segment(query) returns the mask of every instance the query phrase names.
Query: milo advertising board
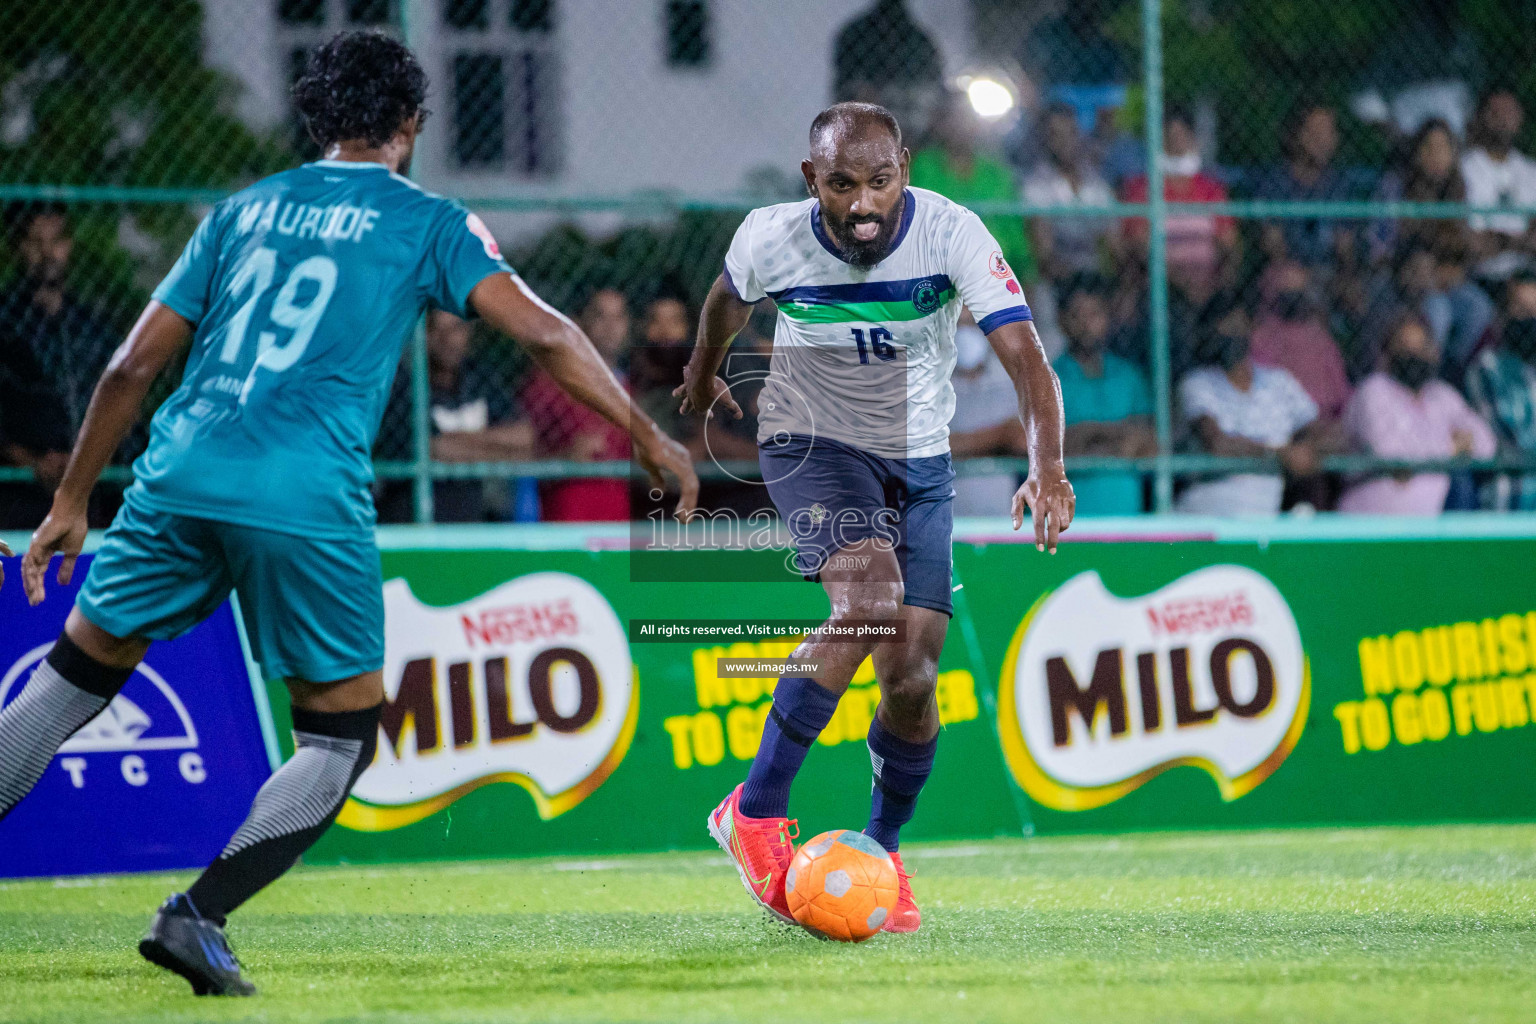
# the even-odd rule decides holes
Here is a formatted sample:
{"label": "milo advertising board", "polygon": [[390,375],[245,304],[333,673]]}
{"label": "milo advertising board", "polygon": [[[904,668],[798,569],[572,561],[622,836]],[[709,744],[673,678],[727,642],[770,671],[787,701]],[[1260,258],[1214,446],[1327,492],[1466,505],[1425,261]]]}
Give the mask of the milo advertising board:
{"label": "milo advertising board", "polygon": [[[1532,818],[1536,803],[1536,594],[1523,569],[1536,555],[1536,540],[1313,540],[1297,537],[1067,543],[1054,558],[1012,542],[956,544],[956,612],[937,673],[942,732],[937,767],[907,833],[913,840],[1074,831]],[[821,588],[802,583],[634,582],[623,550],[526,551],[475,545],[469,532],[463,549],[385,549],[388,699],[377,757],[312,861],[707,848],[704,815],[747,772],[776,680],[721,676],[719,658],[783,658],[795,638],[751,633],[751,622],[824,617]],[[804,831],[861,825],[871,786],[864,736],[880,699],[872,665],[866,661],[796,784],[793,809]],[[737,634],[642,636],[633,620],[741,622]],[[763,579],[745,565],[739,580]]]}
{"label": "milo advertising board", "polygon": [[1527,539],[1443,540],[1310,540],[1304,536],[1266,541],[1077,544],[1062,547],[1055,559],[1033,559],[1013,545],[956,546],[956,563],[989,678],[997,680],[1001,745],[1011,778],[1028,794],[1034,825],[1041,831],[1507,819],[1536,817],[1536,784],[1529,769],[1536,745],[1536,588],[1528,579],[1536,544]]}
{"label": "milo advertising board", "polygon": [[[309,856],[310,862],[540,853],[576,854],[708,846],[704,816],[744,775],[755,754],[776,679],[721,677],[716,668],[719,657],[781,657],[794,647],[793,637],[764,639],[751,635],[636,639],[626,627],[633,619],[820,620],[827,610],[821,588],[807,583],[632,583],[624,551],[386,550],[386,703],[377,755],[333,827]],[[1019,797],[998,754],[989,681],[977,678],[962,643],[947,646],[940,665],[940,707],[948,756],[928,788],[935,812],[910,830],[915,838],[1019,833]],[[867,818],[871,783],[865,736],[879,699],[874,674],[867,661],[814,750],[795,796],[803,826],[818,831]],[[274,710],[281,726],[283,699],[274,696]]]}
{"label": "milo advertising board", "polygon": [[1310,692],[1309,675],[1297,625],[1283,596],[1263,575],[1238,565],[1217,565],[1197,570],[1146,596],[1125,599],[1109,592],[1096,571],[1084,571],[1041,599],[1023,620],[1004,657],[998,711],[1003,750],[1013,775],[1034,801],[1055,810],[1089,810],[1120,799],[1162,772],[1184,765],[1207,771],[1224,800],[1245,796],[1268,778],[1294,749],[1306,724]]}

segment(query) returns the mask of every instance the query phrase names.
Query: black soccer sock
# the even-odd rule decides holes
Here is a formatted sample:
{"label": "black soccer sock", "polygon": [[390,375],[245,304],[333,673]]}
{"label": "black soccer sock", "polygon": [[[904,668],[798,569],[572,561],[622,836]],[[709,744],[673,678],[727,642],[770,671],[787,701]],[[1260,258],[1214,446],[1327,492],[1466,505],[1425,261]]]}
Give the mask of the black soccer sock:
{"label": "black soccer sock", "polygon": [[0,820],[32,790],[58,749],[72,734],[97,715],[121,688],[134,671],[105,665],[86,654],[66,634],[62,634],[45,659],[36,667],[17,698],[0,711]]}
{"label": "black soccer sock", "polygon": [[381,706],[350,712],[317,712],[295,707],[292,712],[296,750],[292,758],[270,777],[257,794],[250,813],[219,856],[187,892],[199,914],[222,924],[227,915],[287,871],[334,821],[353,785],[374,757]]}

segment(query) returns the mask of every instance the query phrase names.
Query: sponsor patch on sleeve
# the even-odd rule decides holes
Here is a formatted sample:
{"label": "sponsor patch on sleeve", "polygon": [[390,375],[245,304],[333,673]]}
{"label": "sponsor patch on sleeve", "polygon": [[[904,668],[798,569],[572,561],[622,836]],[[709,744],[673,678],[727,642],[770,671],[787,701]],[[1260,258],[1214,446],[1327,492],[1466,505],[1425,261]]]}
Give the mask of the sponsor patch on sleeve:
{"label": "sponsor patch on sleeve", "polygon": [[500,259],[501,255],[498,243],[482,220],[472,212],[466,214],[466,226],[475,236],[481,240],[485,253],[492,259]]}
{"label": "sponsor patch on sleeve", "polygon": [[989,269],[992,276],[1000,280],[1008,279],[1013,277],[1012,270],[1000,251],[994,251],[991,255],[989,261]]}

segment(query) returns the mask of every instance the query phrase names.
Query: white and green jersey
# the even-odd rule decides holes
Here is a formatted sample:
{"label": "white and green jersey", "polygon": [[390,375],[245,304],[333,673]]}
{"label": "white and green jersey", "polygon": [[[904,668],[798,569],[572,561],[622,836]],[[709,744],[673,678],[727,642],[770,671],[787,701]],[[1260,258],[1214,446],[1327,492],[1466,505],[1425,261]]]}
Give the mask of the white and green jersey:
{"label": "white and green jersey", "polygon": [[955,332],[963,303],[986,333],[1004,324],[1033,318],[1021,288],[992,236],[975,214],[932,191],[909,187],[891,255],[871,269],[845,263],[823,229],[817,200],[754,209],[738,229],[725,259],[725,283],[745,302],[773,299],[780,313],[769,375],[759,399],[759,443],[785,433],[830,438],[888,458],[918,458],[948,452],[948,424],[955,408],[950,378],[955,362]]}

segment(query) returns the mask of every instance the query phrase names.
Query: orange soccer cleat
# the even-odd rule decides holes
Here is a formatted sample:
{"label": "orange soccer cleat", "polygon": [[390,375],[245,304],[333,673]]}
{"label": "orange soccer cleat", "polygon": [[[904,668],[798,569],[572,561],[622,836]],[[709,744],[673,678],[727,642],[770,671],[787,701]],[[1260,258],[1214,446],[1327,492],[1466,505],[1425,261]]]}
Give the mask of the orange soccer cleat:
{"label": "orange soccer cleat", "polygon": [[739,784],[708,817],[708,830],[719,846],[731,857],[748,892],[756,902],[786,924],[797,924],[788,907],[785,889],[785,876],[794,854],[793,840],[798,834],[796,821],[784,818],[755,819],[742,815],[738,808],[742,788]]}
{"label": "orange soccer cleat", "polygon": [[918,930],[921,923],[921,915],[914,899],[910,883],[911,876],[905,869],[898,852],[890,852],[890,856],[896,867],[899,882],[898,897],[895,909],[885,923],[882,930],[894,933],[910,933]]}

